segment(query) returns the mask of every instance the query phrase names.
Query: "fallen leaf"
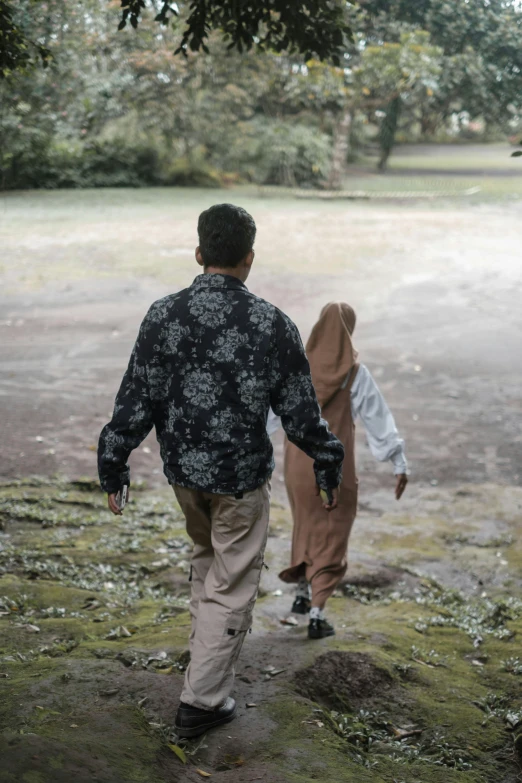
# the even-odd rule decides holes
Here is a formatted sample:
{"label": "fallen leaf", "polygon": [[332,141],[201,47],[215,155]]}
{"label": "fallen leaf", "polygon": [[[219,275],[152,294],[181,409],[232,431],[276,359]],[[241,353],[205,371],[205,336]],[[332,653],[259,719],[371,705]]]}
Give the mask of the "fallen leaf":
{"label": "fallen leaf", "polygon": [[292,616],[288,616],[288,617],[281,619],[280,622],[282,624],[291,626],[295,626],[299,625],[297,619]]}
{"label": "fallen leaf", "polygon": [[421,735],[424,729],[409,729],[411,730],[394,728],[393,729],[394,736],[399,740],[402,740],[411,737]]}
{"label": "fallen leaf", "polygon": [[127,638],[132,636],[138,629],[134,626],[130,626],[130,629],[122,625],[117,628],[111,629],[110,633],[104,638],[107,640],[111,640],[119,638]]}
{"label": "fallen leaf", "polygon": [[195,771],[201,776],[204,777],[210,777],[211,775],[211,773],[206,772],[198,768],[197,767]]}
{"label": "fallen leaf", "polygon": [[229,766],[238,767],[245,765],[245,761],[241,756],[235,757],[228,755],[224,756],[224,763]]}
{"label": "fallen leaf", "polygon": [[100,694],[102,696],[112,696],[118,693],[120,689],[118,688],[112,688],[114,689],[109,689],[105,691],[101,691]]}
{"label": "fallen leaf", "polygon": [[39,705],[35,705],[35,709],[43,710],[45,709],[44,707]]}
{"label": "fallen leaf", "polygon": [[183,749],[181,748],[177,745],[173,744],[169,744],[168,746],[171,750],[171,751],[175,753],[182,762],[184,764],[188,763],[187,762],[187,757]]}
{"label": "fallen leaf", "polygon": [[257,707],[257,704],[253,703],[247,703],[246,706],[248,708],[253,708]]}
{"label": "fallen leaf", "polygon": [[91,598],[86,599],[82,607],[82,609],[92,610],[102,605],[100,601],[93,597],[89,597]]}
{"label": "fallen leaf", "polygon": [[70,727],[74,728],[78,728],[78,725],[76,724],[70,724]]}
{"label": "fallen leaf", "polygon": [[155,669],[156,673],[159,674],[168,674],[172,673],[174,667],[172,666],[170,666],[166,668],[159,668]]}
{"label": "fallen leaf", "polygon": [[166,659],[168,654],[164,651],[160,651],[160,652],[150,655],[147,660],[146,665],[149,665],[151,662],[156,661],[161,661]]}
{"label": "fallen leaf", "polygon": [[516,728],[521,722],[521,713],[509,713],[505,715],[505,720],[511,728]]}

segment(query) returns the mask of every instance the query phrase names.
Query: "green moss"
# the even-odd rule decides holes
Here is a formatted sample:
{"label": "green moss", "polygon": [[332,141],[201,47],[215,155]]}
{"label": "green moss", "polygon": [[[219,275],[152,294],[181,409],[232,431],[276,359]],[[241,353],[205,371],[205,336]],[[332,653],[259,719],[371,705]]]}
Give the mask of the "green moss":
{"label": "green moss", "polygon": [[[165,733],[151,726],[138,703],[146,687],[168,688],[182,677],[176,662],[187,646],[191,618],[187,610],[189,542],[170,490],[137,493],[123,520],[110,517],[92,486],[31,481],[0,486],[0,499],[9,536],[0,555],[0,596],[10,613],[0,617],[0,672],[9,676],[0,680],[0,721],[14,733],[0,745],[7,783],[20,783],[28,773],[47,783],[80,764],[95,779],[158,783],[170,763],[176,775],[179,761],[165,750]],[[350,783],[480,783],[504,779],[515,767],[508,715],[519,709],[522,698],[522,678],[502,662],[517,658],[522,624],[522,604],[516,603],[517,581],[508,596],[500,578],[484,597],[470,598],[435,584],[424,565],[437,561],[457,570],[463,551],[475,568],[491,572],[503,558],[516,565],[522,556],[509,503],[491,488],[488,493],[456,498],[455,504],[462,521],[458,531],[443,515],[424,520],[392,514],[375,521],[372,542],[366,534],[360,541],[360,550],[406,566],[407,579],[386,587],[337,596],[329,602],[329,614],[341,632],[325,646],[304,643],[299,658],[309,666],[324,649],[364,654],[390,674],[391,691],[368,696],[366,729],[371,735],[383,715],[392,727],[413,725],[423,730],[400,756],[388,741],[359,753],[324,711],[323,720],[312,704],[284,693],[265,705],[276,728],[269,740],[254,752],[284,781],[346,781]],[[281,629],[269,595],[259,601],[257,623],[270,632]],[[291,527],[287,510],[277,506],[272,517],[272,534],[288,538]],[[495,520],[489,539],[478,538],[483,504],[489,499]],[[170,674],[156,673],[148,653],[161,650],[166,653]],[[457,770],[449,766],[460,752],[464,759]],[[127,628],[131,636],[118,633],[114,639],[107,638],[113,630]],[[440,765],[424,759],[432,747]],[[117,683],[116,695],[100,696]],[[288,630],[289,637],[304,633],[300,628]],[[345,719],[348,727],[357,718],[352,714]],[[36,625],[40,633],[32,633],[27,624]]]}

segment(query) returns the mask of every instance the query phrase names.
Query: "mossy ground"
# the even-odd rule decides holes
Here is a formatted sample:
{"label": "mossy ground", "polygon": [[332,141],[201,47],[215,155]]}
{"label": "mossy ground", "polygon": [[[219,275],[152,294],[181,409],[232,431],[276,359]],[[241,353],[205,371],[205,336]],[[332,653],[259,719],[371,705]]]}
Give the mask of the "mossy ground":
{"label": "mossy ground", "polygon": [[[372,539],[354,537],[353,550],[358,552],[352,580],[328,605],[339,635],[319,645],[305,640],[305,626],[281,626],[281,598],[271,595],[291,523],[286,508],[274,505],[268,559],[272,567],[258,606],[254,632],[245,647],[237,685],[241,717],[232,727],[209,735],[202,743],[188,744],[189,762],[185,767],[170,749],[172,719],[181,687],[189,625],[187,606],[190,549],[182,518],[169,491],[136,490],[123,518],[112,518],[104,507],[104,499],[90,483],[30,481],[5,483],[0,489],[0,512],[3,525],[0,554],[0,702],[2,783],[46,783],[80,781],[155,783],[200,779],[197,767],[211,773],[213,780],[332,781],[367,783],[515,783],[521,770],[514,743],[522,717],[522,676],[518,671],[522,628],[521,549],[515,534],[521,493],[508,488],[463,490],[453,496],[450,515],[438,495],[422,497],[417,518],[414,511],[372,519]],[[464,586],[473,576],[483,584],[477,589],[455,591],[452,582],[459,563]],[[449,584],[429,577],[421,565],[444,563]],[[286,671],[271,679],[262,671],[270,663]],[[458,536],[453,520],[459,518]],[[494,530],[486,522],[495,518]]]}

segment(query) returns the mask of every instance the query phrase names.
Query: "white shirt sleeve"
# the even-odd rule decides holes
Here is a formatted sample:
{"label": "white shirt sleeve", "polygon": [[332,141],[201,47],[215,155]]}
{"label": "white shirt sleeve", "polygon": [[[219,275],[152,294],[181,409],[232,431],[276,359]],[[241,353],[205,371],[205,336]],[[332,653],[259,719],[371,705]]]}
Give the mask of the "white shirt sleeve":
{"label": "white shirt sleeve", "polygon": [[353,419],[360,417],[365,429],[369,446],[373,456],[379,461],[392,461],[395,475],[407,473],[408,469],[404,451],[404,442],[400,437],[393,416],[386,403],[375,381],[366,366],[361,364],[351,389],[351,406]]}
{"label": "white shirt sleeve", "polygon": [[281,426],[281,419],[274,412],[270,407],[268,415],[266,429],[269,437],[275,433]]}

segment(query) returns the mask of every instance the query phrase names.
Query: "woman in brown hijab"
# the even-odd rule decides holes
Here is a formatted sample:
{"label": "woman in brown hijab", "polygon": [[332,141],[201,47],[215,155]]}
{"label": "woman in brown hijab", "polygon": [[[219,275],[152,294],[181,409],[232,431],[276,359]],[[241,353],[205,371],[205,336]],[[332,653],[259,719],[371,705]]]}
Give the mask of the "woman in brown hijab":
{"label": "woman in brown hijab", "polygon": [[[310,612],[309,638],[321,638],[335,634],[334,629],[324,617],[324,606],[346,572],[348,539],[356,516],[358,483],[355,467],[354,440],[356,415],[362,417],[372,452],[378,460],[392,459],[397,477],[395,494],[399,500],[407,483],[407,468],[402,441],[399,437],[393,418],[376,384],[366,367],[357,363],[358,354],[351,342],[356,320],[355,311],[346,303],[329,303],[323,309],[306,345],[313,380],[319,403],[332,432],[341,440],[345,448],[345,458],[337,508],[328,513],[317,501],[313,461],[291,443],[285,442],[285,480],[294,523],[292,545],[291,566],[279,574],[282,581],[298,583],[297,595],[292,608],[293,612],[303,614]],[[268,421],[269,432],[275,429]]]}

